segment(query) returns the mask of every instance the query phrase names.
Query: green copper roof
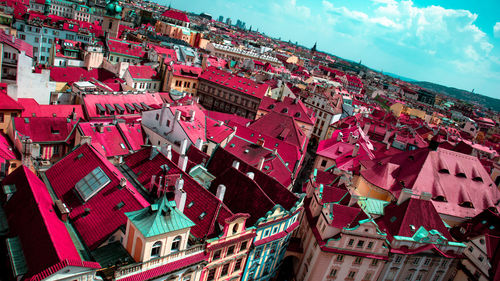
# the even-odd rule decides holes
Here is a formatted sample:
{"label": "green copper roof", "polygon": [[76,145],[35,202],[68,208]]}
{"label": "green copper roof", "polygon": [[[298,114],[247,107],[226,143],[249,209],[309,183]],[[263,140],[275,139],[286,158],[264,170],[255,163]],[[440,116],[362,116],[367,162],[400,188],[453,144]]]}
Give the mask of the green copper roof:
{"label": "green copper roof", "polygon": [[384,209],[390,202],[385,201],[366,197],[361,197],[358,199],[358,203],[363,210],[369,214],[384,215]]}
{"label": "green copper roof", "polygon": [[210,187],[211,183],[215,178],[215,176],[214,176],[208,172],[206,168],[201,165],[196,165],[190,170],[189,175],[201,185],[208,189]]}
{"label": "green copper roof", "polygon": [[141,233],[146,237],[151,237],[167,233],[174,231],[191,227],[195,225],[192,221],[175,207],[175,201],[169,201],[164,198],[160,202],[153,204],[149,207],[137,211],[125,213],[125,214]]}
{"label": "green copper roof", "polygon": [[18,237],[13,237],[15,238],[7,238],[6,243],[7,241],[7,248],[11,261],[11,263],[14,274],[16,277],[22,275],[26,273],[28,269],[22,248],[21,243]]}
{"label": "green copper roof", "polygon": [[130,262],[134,260],[130,257],[129,253],[123,247],[120,242],[116,241],[105,246],[96,249],[96,250],[92,251],[92,255],[97,262],[103,267],[110,267],[117,264],[124,262]]}

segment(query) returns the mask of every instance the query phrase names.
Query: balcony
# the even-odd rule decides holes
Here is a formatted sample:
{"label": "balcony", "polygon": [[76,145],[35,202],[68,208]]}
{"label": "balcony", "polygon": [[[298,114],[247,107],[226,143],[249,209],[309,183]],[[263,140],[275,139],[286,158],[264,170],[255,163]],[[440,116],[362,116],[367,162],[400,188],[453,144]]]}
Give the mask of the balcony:
{"label": "balcony", "polygon": [[135,274],[158,267],[162,266],[175,261],[203,252],[203,245],[197,245],[183,251],[175,252],[163,257],[152,259],[146,262],[132,264],[121,267],[115,271],[114,278],[117,279],[122,278],[126,276]]}

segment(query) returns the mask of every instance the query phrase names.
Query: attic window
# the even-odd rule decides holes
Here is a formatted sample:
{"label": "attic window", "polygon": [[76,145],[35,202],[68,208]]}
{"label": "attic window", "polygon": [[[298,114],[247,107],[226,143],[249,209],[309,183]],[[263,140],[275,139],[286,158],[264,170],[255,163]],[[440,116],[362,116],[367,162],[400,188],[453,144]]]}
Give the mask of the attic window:
{"label": "attic window", "polygon": [[294,117],[298,118],[301,117],[301,113],[300,112],[296,112],[294,115]]}
{"label": "attic window", "polygon": [[199,217],[200,220],[203,220],[207,213],[206,212],[202,212]]}
{"label": "attic window", "polygon": [[126,107],[128,113],[134,113],[135,109],[133,106],[127,103],[125,103],[125,107]]}
{"label": "attic window", "polygon": [[433,198],[434,201],[445,202],[447,201],[445,197],[443,196],[437,196]]}
{"label": "attic window", "polygon": [[117,210],[118,209],[119,211],[124,205],[125,207],[125,203],[122,201],[120,202],[116,205]]}
{"label": "attic window", "polygon": [[123,149],[126,149],[125,145],[122,143],[120,143],[120,147]]}
{"label": "attic window", "polygon": [[463,202],[459,204],[461,207],[470,208],[474,208],[472,202],[468,201],[464,201],[466,202]]}
{"label": "attic window", "polygon": [[119,114],[123,114],[125,110],[122,106],[118,104],[114,104],[114,106],[116,110],[118,113]]}
{"label": "attic window", "polygon": [[106,111],[104,107],[101,104],[97,103],[96,105],[97,113],[100,115],[104,115]]}
{"label": "attic window", "polygon": [[483,179],[481,177],[477,176],[471,179],[474,181],[481,182],[483,182]]}
{"label": "attic window", "polygon": [[109,104],[105,104],[106,110],[106,112],[110,115],[114,115],[115,111],[114,107]]}
{"label": "attic window", "polygon": [[246,149],[244,151],[245,154],[249,153],[249,151],[250,150]]}
{"label": "attic window", "polygon": [[462,172],[460,172],[456,174],[456,176],[462,178],[466,178],[466,174]]}
{"label": "attic window", "polygon": [[194,201],[191,201],[187,206],[187,208],[190,208],[194,205]]}
{"label": "attic window", "polygon": [[392,216],[390,219],[390,222],[393,223],[397,220],[397,217],[396,216]]}
{"label": "attic window", "polygon": [[439,169],[438,173],[439,171],[439,173],[450,174],[449,170],[444,168],[443,169]]}
{"label": "attic window", "polygon": [[267,107],[270,109],[274,109],[275,105],[273,104],[272,104]]}
{"label": "attic window", "polygon": [[78,182],[75,184],[75,188],[78,193],[83,200],[86,201],[89,199],[100,190],[112,181],[109,178],[100,167],[97,167]]}
{"label": "attic window", "polygon": [[76,158],[77,160],[82,158],[83,157],[83,153],[79,153],[81,154],[78,154]]}
{"label": "attic window", "polygon": [[111,132],[111,127],[106,127],[106,130],[109,132]]}

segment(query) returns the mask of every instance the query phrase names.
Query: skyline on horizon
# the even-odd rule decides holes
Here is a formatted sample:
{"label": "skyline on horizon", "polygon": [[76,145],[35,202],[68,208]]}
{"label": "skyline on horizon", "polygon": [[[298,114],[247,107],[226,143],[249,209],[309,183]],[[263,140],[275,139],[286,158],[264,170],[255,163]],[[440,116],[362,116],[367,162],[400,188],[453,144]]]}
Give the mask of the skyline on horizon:
{"label": "skyline on horizon", "polygon": [[[426,81],[461,89],[500,99],[500,46],[500,26],[500,19],[495,14],[494,10],[500,10],[500,3],[492,0],[475,3],[462,0],[449,3],[443,0],[424,0],[408,1],[386,0],[365,0],[346,3],[338,0],[280,0],[276,2],[258,1],[249,2],[238,0],[233,1],[215,0],[209,4],[204,1],[196,0],[188,2],[174,0],[170,1],[154,1],[162,5],[195,13],[205,12],[211,15],[216,21],[220,15],[231,18],[234,24],[239,19],[245,22],[246,26],[272,37],[310,47],[317,41],[318,49],[351,61],[360,61],[373,70],[387,72],[419,81]],[[263,21],[258,18],[268,19]]]}

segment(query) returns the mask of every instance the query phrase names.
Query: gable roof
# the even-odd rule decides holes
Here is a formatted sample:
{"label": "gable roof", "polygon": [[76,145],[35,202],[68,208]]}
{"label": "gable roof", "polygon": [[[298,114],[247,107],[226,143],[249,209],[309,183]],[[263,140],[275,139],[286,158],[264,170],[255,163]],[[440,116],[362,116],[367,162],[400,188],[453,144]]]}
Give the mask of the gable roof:
{"label": "gable roof", "polygon": [[308,139],[304,132],[299,128],[293,117],[281,113],[273,112],[269,112],[269,113],[252,122],[248,127],[266,135],[271,136],[278,139],[291,144],[299,148],[301,151],[306,148]]}
{"label": "gable roof", "polygon": [[29,136],[33,142],[47,143],[50,142],[66,142],[70,143],[74,136],[74,131],[79,121],[73,121],[69,119],[60,117],[17,117],[13,119],[13,124],[16,132],[21,136]]}
{"label": "gable roof", "polygon": [[185,13],[181,11],[170,9],[169,9],[162,13],[161,16],[189,23],[190,22],[189,19]]}
{"label": "gable roof", "polygon": [[316,120],[313,110],[306,107],[303,102],[299,99],[294,99],[289,97],[285,97],[282,101],[272,99],[272,98],[264,96],[258,110],[269,112],[271,111],[283,113],[293,118],[297,121],[312,125],[314,125]]}
{"label": "gable roof", "polygon": [[10,229],[10,235],[19,237],[26,262],[27,268],[27,276],[35,275],[56,264],[64,260],[81,261],[81,258],[67,230],[65,225],[59,218],[54,207],[54,203],[44,183],[30,170],[26,166],[21,166],[3,180],[3,185],[15,185],[16,191],[4,207],[7,216]]}
{"label": "gable roof", "polygon": [[[2,31],[1,33],[0,31],[0,42],[4,44],[8,45],[12,47],[20,52],[25,52],[26,56],[33,58],[33,46],[26,42]],[[21,6],[16,3],[15,7],[16,6]]]}
{"label": "gable roof", "polygon": [[[134,211],[149,206],[149,204],[128,181],[125,181],[125,188],[120,186],[121,179],[124,178],[120,171],[88,144],[85,144],[78,147],[46,171],[46,176],[57,197],[61,199],[68,207],[71,210],[70,215],[73,224],[87,246],[91,249],[95,249],[120,227],[126,223],[126,219],[125,212]],[[80,197],[76,191],[75,185],[98,166],[111,181],[85,202]],[[117,206],[120,203],[124,203],[122,207]]]}
{"label": "gable roof", "polygon": [[151,66],[147,65],[130,65],[127,69],[133,79],[144,80],[156,80],[160,79],[158,75],[156,70]]}
{"label": "gable roof", "polygon": [[0,93],[0,110],[17,110],[21,111],[24,110],[24,107],[11,97],[9,96],[5,93]]}
{"label": "gable roof", "polygon": [[[92,145],[98,150],[103,149],[106,157],[111,157],[115,156],[128,154],[130,149],[120,133],[117,125],[111,124],[103,125],[94,123],[90,123],[80,123],[78,128],[80,132],[83,136],[90,136]],[[101,128],[102,132],[99,131]]]}

